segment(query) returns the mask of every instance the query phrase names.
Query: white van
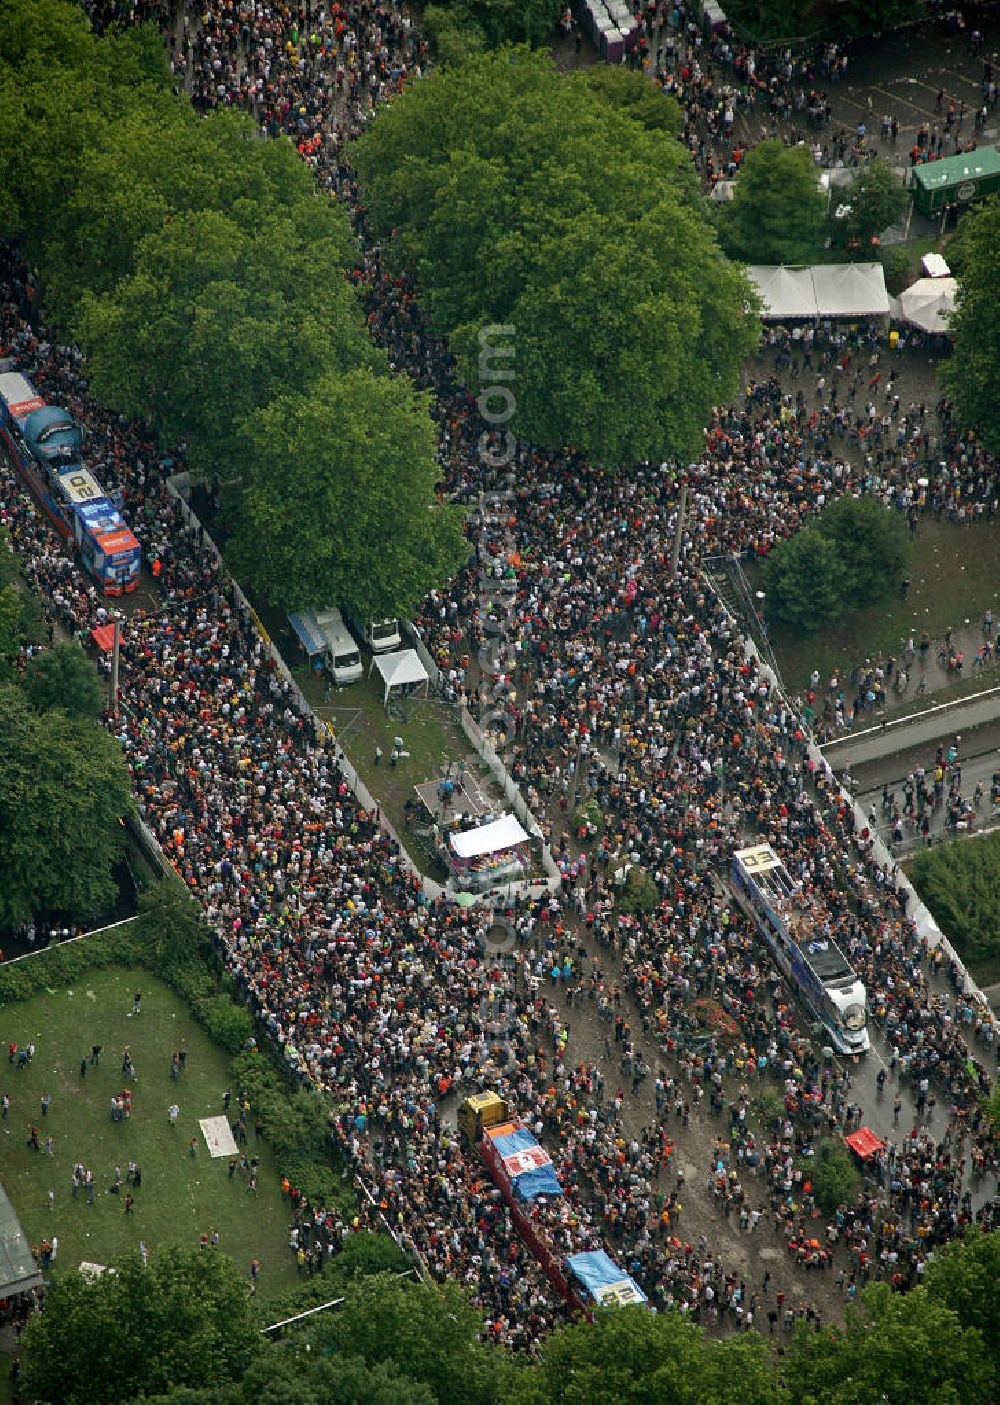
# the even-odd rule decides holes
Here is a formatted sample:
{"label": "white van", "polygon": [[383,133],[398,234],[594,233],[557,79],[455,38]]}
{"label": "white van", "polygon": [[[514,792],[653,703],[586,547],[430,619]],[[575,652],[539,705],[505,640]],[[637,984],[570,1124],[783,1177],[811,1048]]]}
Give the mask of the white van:
{"label": "white van", "polygon": [[345,614],[347,622],[354,636],[374,653],[381,653],[400,649],[402,642],[398,620],[394,618],[365,621],[351,610],[346,610]]}
{"label": "white van", "polygon": [[358,645],[348,631],[339,610],[334,607],[317,613],[315,617],[317,626],[326,646],[325,664],[337,685],[346,685],[362,678],[363,671]]}

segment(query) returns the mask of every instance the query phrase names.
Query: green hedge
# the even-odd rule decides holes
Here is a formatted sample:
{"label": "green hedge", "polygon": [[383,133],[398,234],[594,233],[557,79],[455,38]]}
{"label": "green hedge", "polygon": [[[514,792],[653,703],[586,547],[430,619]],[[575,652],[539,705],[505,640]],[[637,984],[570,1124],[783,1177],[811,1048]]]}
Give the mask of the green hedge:
{"label": "green hedge", "polygon": [[957,840],[920,851],[913,861],[911,877],[918,894],[927,905],[938,924],[965,961],[974,964],[995,963],[1000,957],[1000,833],[994,832],[977,838]]}

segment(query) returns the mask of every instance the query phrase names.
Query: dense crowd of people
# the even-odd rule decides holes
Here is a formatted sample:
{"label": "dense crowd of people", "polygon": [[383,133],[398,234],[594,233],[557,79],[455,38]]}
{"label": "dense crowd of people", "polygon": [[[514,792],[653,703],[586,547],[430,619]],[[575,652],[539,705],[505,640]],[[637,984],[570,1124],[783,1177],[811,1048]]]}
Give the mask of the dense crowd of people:
{"label": "dense crowd of people", "polygon": [[[581,459],[520,445],[508,470],[489,469],[476,454],[481,425],[471,396],[453,387],[447,353],[423,328],[413,288],[387,273],[369,240],[343,147],[372,110],[425,65],[424,43],[397,0],[293,6],[262,0],[210,0],[177,31],[170,5],[136,0],[124,16],[164,22],[175,66],[200,106],[239,105],[295,139],[323,185],[351,207],[362,243],[355,277],[373,336],[389,347],[394,365],[435,391],[445,490],[472,505],[469,566],[423,604],[416,622],[458,700],[509,720],[509,762],[564,872],[563,891],[499,913],[517,939],[498,949],[493,911],[429,898],[393,843],[350,791],[335,743],[301,712],[206,538],[184,523],[144,430],[103,412],[88,395],[80,353],[50,341],[30,304],[27,270],[3,255],[0,345],[49,397],[81,418],[102,480],[119,488],[146,556],[161,561],[155,609],[130,612],[122,627],[122,709],[107,722],[122,743],[142,816],[207,916],[234,980],[296,1075],[330,1099],[335,1140],[389,1224],[432,1274],[468,1284],[495,1340],[529,1349],[564,1310],[487,1175],[459,1144],[448,1110],[465,1093],[496,1086],[549,1150],[567,1194],[534,1210],[555,1259],[604,1242],[652,1297],[712,1325],[789,1327],[802,1316],[817,1321],[808,1272],[840,1265],[846,1293],[873,1275],[914,1283],[933,1247],[968,1222],[1000,1223],[1000,1201],[970,1191],[997,1171],[976,1110],[996,1045],[993,1021],[940,978],[941,955],[918,937],[895,873],[874,862],[867,831],[814,751],[800,717],[763,671],[700,572],[708,555],[766,551],[832,495],[865,486],[914,516],[997,512],[997,464],[957,431],[947,404],[902,406],[892,391],[894,364],[873,333],[826,327],[803,339],[767,338],[766,355],[816,376],[817,394],[785,394],[775,373],[715,416],[691,479],[679,573],[670,570],[678,493],[672,473],[652,464],[612,479]],[[856,1203],[843,1205],[820,1234],[802,1163],[818,1134],[858,1125],[848,1072],[805,1037],[787,991],[721,880],[733,849],[752,837],[772,844],[868,987],[870,1010],[892,1049],[892,1077],[916,1089],[917,1120],[879,1160]],[[54,628],[86,641],[107,607],[8,468],[0,472],[0,517]],[[684,1178],[673,1152],[692,1120],[717,1126],[704,1189],[728,1230],[760,1234],[763,1219],[788,1246],[794,1293],[747,1277],[686,1227]],[[652,912],[630,916],[617,899],[628,867],[644,870],[656,888]],[[630,1131],[627,1093],[655,1075],[656,1120]],[[577,1057],[570,1028],[579,1018],[605,1031],[603,1060]],[[930,1090],[947,1097],[952,1117],[940,1143],[925,1125]],[[571,814],[582,797],[594,798],[605,821],[600,835],[581,833]],[[766,1087],[779,1096],[767,1135],[754,1130],[751,1102]],[[696,1001],[721,1012],[732,1035],[704,1032]],[[843,70],[843,56],[826,50],[819,63],[826,82]],[[762,102],[777,101],[783,84],[761,69]],[[295,1255],[307,1247],[308,1207],[297,1211]],[[321,1208],[323,1251],[341,1231]],[[96,18],[112,19],[119,6],[92,3]]]}

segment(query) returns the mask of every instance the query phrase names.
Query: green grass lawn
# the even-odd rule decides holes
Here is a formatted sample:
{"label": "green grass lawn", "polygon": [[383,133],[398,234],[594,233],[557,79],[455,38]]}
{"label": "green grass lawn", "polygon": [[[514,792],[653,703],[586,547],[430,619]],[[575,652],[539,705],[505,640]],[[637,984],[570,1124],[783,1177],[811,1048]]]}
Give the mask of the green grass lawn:
{"label": "green grass lawn", "polygon": [[[804,688],[814,667],[826,681],[837,666],[846,675],[853,666],[878,653],[897,652],[908,632],[915,632],[918,641],[925,628],[938,641],[949,625],[960,630],[966,617],[976,626],[988,606],[997,616],[1000,601],[1000,525],[981,522],[968,527],[930,520],[921,522],[909,571],[912,587],[907,601],[897,594],[881,604],[851,613],[838,625],[805,640],[775,625],[771,638],[784,681],[792,689]],[[751,565],[746,572],[755,590],[762,583],[759,568]],[[928,676],[930,690],[940,680],[932,668]],[[988,686],[977,679],[977,687]]]}
{"label": "green grass lawn", "polygon": [[[248,1195],[241,1175],[228,1179],[228,1158],[210,1159],[198,1119],[223,1114],[222,1093],[231,1086],[230,1057],[210,1040],[165,984],[145,972],[110,968],[90,973],[71,989],[52,990],[32,1000],[7,1006],[0,1013],[0,1088],[11,1096],[10,1113],[0,1125],[0,1175],[33,1247],[55,1232],[60,1240],[54,1274],[69,1272],[85,1261],[109,1264],[144,1240],[151,1253],[163,1244],[196,1245],[202,1232],[220,1231],[220,1248],[248,1273],[251,1257],[261,1260],[259,1291],[263,1295],[287,1291],[296,1281],[296,1266],[287,1249],[288,1209],[281,1202],[280,1181],[265,1142],[255,1148],[251,1114],[248,1153],[262,1156],[257,1198]],[[132,1117],[116,1124],[110,1117],[110,1099],[125,1086],[120,1060],[125,1043],[130,1046],[138,1078],[133,1084]],[[124,1215],[124,1194],[108,1194],[118,1164],[124,1173],[131,1158],[143,1172],[133,1215]],[[96,1204],[71,1195],[72,1167],[77,1160],[95,1172]],[[6,1059],[10,1040],[22,1046],[35,1041],[34,1060],[20,1073]],[[27,1144],[31,1124],[54,1139],[54,1156],[32,1150]],[[80,1062],[95,1042],[104,1046],[99,1065],[80,1076]],[[171,1078],[171,1055],[180,1046],[187,1050],[186,1069],[177,1082]],[[170,1127],[166,1110],[175,1100],[181,1110],[176,1126]],[[132,1017],[132,995],[142,989],[142,1015]],[[53,1098],[47,1117],[41,1117],[40,1099],[47,1093]],[[193,1134],[198,1138],[197,1157],[189,1156],[188,1143]],[[49,1209],[48,1188],[55,1189],[55,1209]]]}
{"label": "green grass lawn", "polygon": [[[408,837],[404,815],[405,802],[414,797],[414,786],[441,776],[450,762],[466,761],[467,767],[501,806],[503,802],[488,769],[475,754],[448,706],[435,698],[411,698],[406,702],[406,720],[396,720],[385,713],[381,680],[376,673],[344,688],[335,689],[328,705],[322,701],[330,679],[299,664],[292,671],[300,687],[320,716],[330,722],[344,751],[382,807],[416,863],[431,876],[443,882],[444,868],[417,851]],[[392,768],[389,760],[395,736],[401,736],[409,753]],[[374,764],[376,745],[383,753],[379,765]]]}

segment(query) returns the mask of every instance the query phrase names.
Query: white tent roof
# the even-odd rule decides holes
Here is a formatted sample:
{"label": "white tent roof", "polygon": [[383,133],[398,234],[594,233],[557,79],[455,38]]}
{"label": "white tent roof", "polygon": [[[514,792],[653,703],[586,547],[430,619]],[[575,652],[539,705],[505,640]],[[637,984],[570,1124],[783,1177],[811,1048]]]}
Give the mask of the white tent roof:
{"label": "white tent roof", "polygon": [[828,317],[833,318],[888,315],[890,307],[882,266],[877,263],[854,263],[795,268],[783,266],[749,266],[748,273],[764,303],[764,320]]}
{"label": "white tent roof", "polygon": [[375,655],[373,661],[385,683],[387,690],[408,684],[427,681],[428,675],[415,650],[409,649],[386,654]]}
{"label": "white tent roof", "polygon": [[814,265],[811,272],[819,316],[831,317],[888,315],[889,301],[882,265],[878,263],[852,263],[848,264]]}
{"label": "white tent roof", "polygon": [[955,307],[957,283],[953,277],[929,277],[918,280],[901,294],[899,299],[903,317],[909,322],[931,333],[947,333],[949,329],[949,316]]}
{"label": "white tent roof", "polygon": [[508,813],[492,823],[451,836],[450,844],[455,853],[459,858],[473,858],[507,849],[527,840],[529,836],[520,824],[515,815]]}
{"label": "white tent roof", "polygon": [[950,268],[944,257],[936,253],[930,253],[922,257],[922,265],[927,276],[932,279],[950,277]]}
{"label": "white tent roof", "polygon": [[750,266],[747,271],[764,305],[764,317],[773,319],[792,318],[815,318],[817,314],[816,302],[810,269],[781,266]]}

